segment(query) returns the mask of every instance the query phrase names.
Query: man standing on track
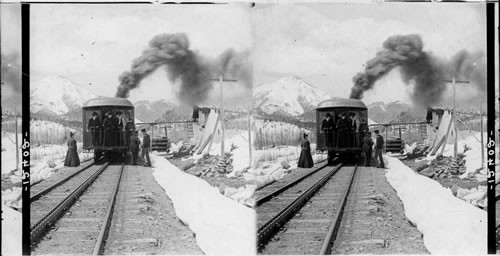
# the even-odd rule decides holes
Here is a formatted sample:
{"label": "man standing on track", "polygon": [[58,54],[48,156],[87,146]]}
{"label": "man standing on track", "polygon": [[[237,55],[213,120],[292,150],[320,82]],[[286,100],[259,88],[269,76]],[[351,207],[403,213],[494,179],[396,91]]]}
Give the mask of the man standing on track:
{"label": "man standing on track", "polygon": [[137,161],[139,149],[140,141],[137,135],[138,135],[138,132],[136,131],[135,130],[130,138],[129,148],[132,153],[132,165],[137,165]]}
{"label": "man standing on track", "polygon": [[384,145],[384,140],[382,136],[380,135],[379,130],[375,130],[376,137],[375,152],[375,159],[378,161],[377,168],[385,168],[385,165],[383,159],[382,153]]}
{"label": "man standing on track", "polygon": [[[141,130],[143,134],[142,152],[141,156],[144,166],[149,167],[151,167],[151,163],[149,155],[150,147],[150,137],[147,133],[145,128],[144,128]],[[146,159],[145,157],[146,155]]]}
{"label": "man standing on track", "polygon": [[367,132],[366,131],[365,136],[363,139],[363,149],[365,164],[365,166],[370,166],[371,159],[372,155],[372,148],[374,143],[371,137],[371,132]]}

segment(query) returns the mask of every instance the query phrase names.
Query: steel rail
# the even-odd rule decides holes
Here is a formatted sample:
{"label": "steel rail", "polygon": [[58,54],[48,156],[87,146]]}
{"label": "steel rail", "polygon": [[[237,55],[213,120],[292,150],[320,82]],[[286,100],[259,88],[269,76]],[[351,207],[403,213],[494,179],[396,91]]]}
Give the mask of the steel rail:
{"label": "steel rail", "polygon": [[265,202],[269,201],[272,198],[281,193],[287,189],[298,183],[308,177],[320,170],[324,168],[329,165],[328,164],[325,159],[325,163],[323,163],[317,168],[311,172],[307,174],[292,181],[276,190],[258,198],[255,202],[255,207],[259,206]]}
{"label": "steel rail", "polygon": [[290,217],[304,205],[310,197],[311,197],[344,165],[340,163],[329,172],[322,178],[308,189],[302,193],[292,202],[282,210],[270,220],[263,225],[258,229],[258,235],[257,240],[259,250],[264,246],[267,241],[282,225],[288,221]]}
{"label": "steel rail", "polygon": [[100,168],[93,174],[79,185],[76,189],[51,210],[40,220],[31,228],[30,235],[31,243],[37,243],[45,232],[59,217],[64,211],[67,208],[73,203],[75,199],[79,197],[108,166],[109,166],[110,162],[108,162]]}
{"label": "steel rail", "polygon": [[106,211],[105,219],[105,223],[102,226],[97,239],[92,255],[101,255],[104,247],[105,241],[107,238],[111,224],[114,208],[116,201],[116,199],[120,185],[124,170],[125,162],[125,160],[122,164],[117,182],[110,197],[110,202]]}
{"label": "steel rail", "polygon": [[59,186],[76,175],[87,169],[95,164],[96,163],[91,163],[78,171],[53,184],[47,188],[43,189],[43,190],[38,192],[32,196],[30,198],[31,203],[32,202],[39,199],[41,197],[49,192],[55,188]]}
{"label": "steel rail", "polygon": [[332,224],[329,229],[326,237],[321,248],[320,255],[325,255],[331,253],[331,249],[336,238],[343,214],[346,203],[357,171],[357,164],[354,169],[350,179],[349,184],[345,190],[342,199],[340,203],[340,207],[334,216],[332,220]]}

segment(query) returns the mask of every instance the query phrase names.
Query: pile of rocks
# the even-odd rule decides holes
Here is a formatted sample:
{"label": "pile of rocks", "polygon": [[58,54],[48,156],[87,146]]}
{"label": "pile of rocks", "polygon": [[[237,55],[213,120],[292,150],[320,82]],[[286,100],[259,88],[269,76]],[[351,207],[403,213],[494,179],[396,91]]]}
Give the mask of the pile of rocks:
{"label": "pile of rocks", "polygon": [[219,159],[219,160],[217,164],[214,168],[214,170],[218,172],[218,173],[225,174],[232,172],[234,168],[233,163],[232,165],[233,159],[231,158],[232,154],[230,153],[225,153],[223,157]]}
{"label": "pile of rocks", "polygon": [[[223,176],[233,171],[234,168],[233,163],[232,154],[230,153],[225,153],[223,157],[215,157],[213,163],[215,163],[215,165],[211,167],[206,168],[197,173],[196,172],[196,176],[201,177],[201,176],[210,177],[218,177]],[[205,157],[209,157],[207,154]]]}
{"label": "pile of rocks", "polygon": [[448,178],[460,175],[466,172],[464,154],[459,154],[456,158],[439,156],[429,164],[428,163],[424,163],[416,167],[416,171],[421,174],[428,177],[435,179],[442,178]]}

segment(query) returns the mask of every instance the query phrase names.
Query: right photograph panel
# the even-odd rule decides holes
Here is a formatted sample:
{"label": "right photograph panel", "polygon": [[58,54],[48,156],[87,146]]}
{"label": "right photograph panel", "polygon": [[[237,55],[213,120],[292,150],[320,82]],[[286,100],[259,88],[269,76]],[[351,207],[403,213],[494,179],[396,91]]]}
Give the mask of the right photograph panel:
{"label": "right photograph panel", "polygon": [[259,254],[317,255],[324,254],[487,254],[486,146],[486,4],[385,3],[361,4],[319,3],[286,5],[282,4],[256,5],[252,13],[254,40],[254,122],[255,128],[253,164],[260,176],[255,195],[257,250]]}

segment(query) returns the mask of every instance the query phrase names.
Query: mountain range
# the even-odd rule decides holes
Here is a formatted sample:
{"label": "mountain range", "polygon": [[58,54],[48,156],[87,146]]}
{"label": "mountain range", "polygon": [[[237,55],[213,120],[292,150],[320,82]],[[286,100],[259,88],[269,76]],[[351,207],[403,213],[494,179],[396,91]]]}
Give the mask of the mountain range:
{"label": "mountain range", "polygon": [[[261,84],[255,88],[253,93],[255,112],[258,116],[271,119],[288,119],[296,121],[315,122],[315,108],[320,101],[333,98],[330,95],[297,77],[290,76],[268,83]],[[99,96],[94,93],[62,76],[50,76],[35,82],[31,84],[30,101],[31,99],[30,110],[33,116],[43,119],[71,121],[77,122],[81,120],[81,108],[86,101]],[[185,120],[190,118],[191,110],[186,107],[181,107],[166,100],[151,101],[146,99],[134,103],[135,107],[135,117],[140,120],[146,122],[173,120]],[[389,103],[377,102],[368,104],[369,118],[378,123],[387,123],[399,118],[406,121],[423,120],[425,114],[422,110],[414,109],[412,105],[397,101]]]}

